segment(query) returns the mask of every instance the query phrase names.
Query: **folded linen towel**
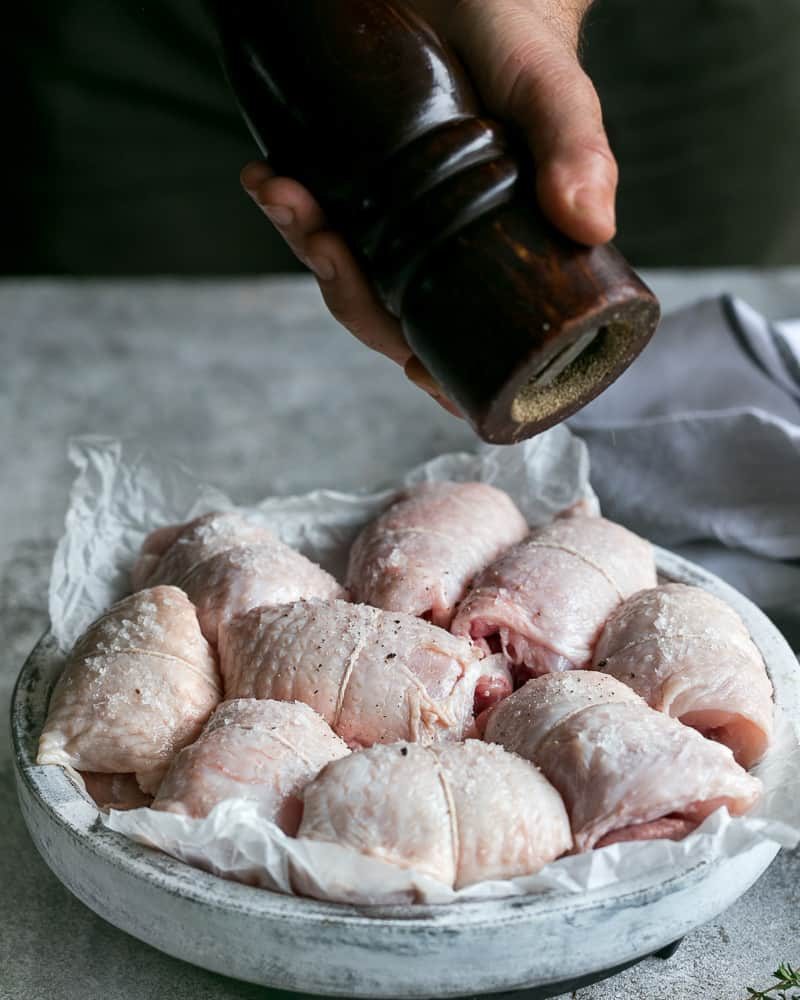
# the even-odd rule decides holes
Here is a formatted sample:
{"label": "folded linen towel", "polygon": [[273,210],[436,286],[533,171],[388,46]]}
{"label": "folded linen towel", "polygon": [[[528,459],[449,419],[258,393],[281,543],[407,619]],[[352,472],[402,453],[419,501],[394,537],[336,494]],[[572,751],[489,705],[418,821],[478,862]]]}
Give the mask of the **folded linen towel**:
{"label": "folded linen towel", "polygon": [[587,441],[592,459],[592,481],[606,514],[654,540],[706,565],[753,598],[783,629],[795,649],[800,649],[800,320],[771,323],[741,300],[725,296],[706,300],[668,315],[650,346],[618,382],[571,421],[571,427]]}

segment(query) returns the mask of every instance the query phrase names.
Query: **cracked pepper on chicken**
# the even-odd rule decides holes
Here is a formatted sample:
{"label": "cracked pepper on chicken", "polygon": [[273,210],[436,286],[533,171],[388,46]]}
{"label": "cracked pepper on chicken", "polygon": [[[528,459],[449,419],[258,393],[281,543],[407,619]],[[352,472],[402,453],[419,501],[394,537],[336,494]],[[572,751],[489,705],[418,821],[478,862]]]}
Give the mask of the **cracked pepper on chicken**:
{"label": "cracked pepper on chicken", "polygon": [[570,817],[576,848],[581,851],[615,841],[667,836],[679,840],[723,804],[733,816],[747,812],[759,798],[761,784],[736,763],[730,750],[648,706],[636,693],[610,676],[587,670],[534,678],[490,712],[483,737],[535,763],[562,795]]}
{"label": "cracked pepper on chicken", "polygon": [[330,599],[344,596],[344,590],[333,577],[310,560],[281,541],[270,531],[252,523],[233,511],[208,514],[182,525],[174,525],[156,530],[145,540],[141,554],[132,571],[133,588],[170,583],[183,589],[196,606],[203,634],[214,646],[217,642],[219,626],[234,615],[258,606],[282,604],[296,600],[313,598]]}
{"label": "cracked pepper on chicken", "polygon": [[762,658],[740,617],[731,607],[703,589],[680,584],[670,584],[640,592],[619,606],[606,622],[594,654],[593,667],[617,678],[644,698],[648,704],[729,747],[742,767],[751,767],[761,759],[769,746],[773,729],[772,687]]}
{"label": "cracked pepper on chicken", "polygon": [[[103,808],[151,807],[199,822],[224,802],[245,799],[286,835],[343,846],[457,888],[536,872],[568,851],[588,851],[621,841],[685,837],[721,805],[733,815],[745,814],[759,798],[761,783],[742,768],[764,756],[772,731],[772,690],[761,657],[735,612],[705,591],[679,585],[658,586],[651,544],[579,505],[531,535],[511,497],[484,483],[426,483],[406,491],[359,534],[350,553],[346,590],[327,572],[237,512],[214,513],[148,535],[131,576],[138,591],[109,610],[79,639],[54,690],[37,760],[82,772],[88,791]],[[358,898],[358,886],[342,884],[342,898]]]}
{"label": "cracked pepper on chicken", "polygon": [[297,836],[347,846],[375,858],[418,871],[457,889],[486,879],[502,879],[535,872],[571,848],[569,822],[559,794],[537,769],[520,757],[479,741],[469,741],[432,747],[401,743],[361,751],[326,767],[306,789],[304,816]]}
{"label": "cracked pepper on chicken", "polygon": [[328,602],[299,602],[281,607],[256,609],[233,619],[222,628],[220,639],[221,668],[227,698],[264,698],[302,701],[315,709],[350,746],[360,746],[404,740],[434,742],[443,739],[463,739],[472,726],[478,687],[504,668],[492,658],[485,659],[471,643],[412,616],[340,601]]}
{"label": "cracked pepper on chicken", "polygon": [[609,614],[624,600],[637,591],[657,584],[652,546],[628,530],[601,517],[574,516],[557,519],[508,551],[477,577],[460,606],[451,627],[454,634],[470,637],[489,651],[502,650],[520,681],[546,673],[584,668],[590,664],[593,647]]}
{"label": "cracked pepper on chicken", "polygon": [[348,749],[318,714],[302,703],[241,699],[220,703],[196,741],[179,752],[173,760],[153,802],[153,808],[196,817],[206,817],[219,802],[237,798],[257,802],[259,813],[292,836],[296,831],[302,811],[302,792],[305,786],[326,764],[349,753]]}
{"label": "cracked pepper on chicken", "polygon": [[525,519],[507,494],[485,483],[471,482],[460,483],[440,482],[422,484],[405,491],[386,511],[363,530],[351,548],[346,584],[354,599],[386,610],[403,612],[425,618],[442,627],[450,626],[455,609],[473,578],[499,555],[529,533]]}
{"label": "cracked pepper on chicken", "polygon": [[154,794],[174,754],[195,739],[222,696],[222,687],[213,652],[201,633],[195,609],[183,592],[173,587],[161,586],[138,592],[119,602],[96,621],[76,643],[51,697],[48,717],[39,742],[38,764],[58,763],[78,771],[110,773],[135,773],[141,790]]}

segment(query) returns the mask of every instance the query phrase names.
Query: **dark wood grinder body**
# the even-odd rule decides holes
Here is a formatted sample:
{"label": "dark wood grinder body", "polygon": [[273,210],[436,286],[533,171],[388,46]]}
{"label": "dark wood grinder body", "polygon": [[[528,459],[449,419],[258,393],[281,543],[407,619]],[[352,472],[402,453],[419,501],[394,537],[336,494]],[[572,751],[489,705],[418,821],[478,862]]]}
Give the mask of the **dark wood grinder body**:
{"label": "dark wood grinder body", "polygon": [[320,201],[331,225],[345,236],[390,311],[400,318],[410,347],[485,440],[504,444],[527,438],[569,416],[596,396],[632,362],[652,335],[660,316],[656,299],[612,245],[588,249],[559,234],[538,209],[528,154],[515,155],[501,126],[485,117],[467,77],[452,51],[407,6],[391,0],[221,0],[211,6],[219,29],[227,73],[252,132],[275,169],[304,183]]}

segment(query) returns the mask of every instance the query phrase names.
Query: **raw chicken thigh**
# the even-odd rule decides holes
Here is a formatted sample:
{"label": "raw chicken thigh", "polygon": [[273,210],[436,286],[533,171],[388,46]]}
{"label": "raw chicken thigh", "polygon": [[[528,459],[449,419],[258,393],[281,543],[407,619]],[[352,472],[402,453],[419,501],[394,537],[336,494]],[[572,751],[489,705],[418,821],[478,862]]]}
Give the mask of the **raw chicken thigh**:
{"label": "raw chicken thigh", "polygon": [[761,783],[742,769],[726,747],[703,738],[697,732],[652,709],[629,688],[607,675],[586,671],[540,677],[530,682],[491,711],[484,737],[534,762],[562,795],[570,817],[576,848],[584,851],[616,841],[659,837],[682,838],[718,807],[725,805],[733,815],[748,812],[760,795]]}
{"label": "raw chicken thigh", "polygon": [[227,698],[254,698],[303,701],[316,710],[350,746],[367,746],[377,742],[388,743],[404,739],[423,742],[463,738],[473,721],[476,691],[502,664],[481,659],[482,654],[470,643],[415,617],[337,601],[333,602],[300,602],[277,608],[258,608],[235,618],[220,629],[221,666]]}
{"label": "raw chicken thigh", "polygon": [[87,792],[95,803],[103,810],[112,809],[121,811],[149,806],[152,801],[152,795],[142,792],[133,774],[109,774],[97,772],[79,772]]}
{"label": "raw chicken thigh", "polygon": [[330,574],[281,541],[268,530],[253,524],[234,511],[206,515],[186,524],[168,526],[151,533],[143,544],[142,552],[132,571],[132,581],[135,588],[160,584],[172,584],[184,590],[195,604],[203,633],[212,644],[216,645],[219,625],[234,615],[258,606],[282,604],[301,599],[331,599],[345,596],[343,589]]}
{"label": "raw chicken thigh", "polygon": [[203,818],[220,802],[230,799],[244,799],[257,802],[260,814],[291,836],[296,832],[302,811],[301,791],[327,763],[349,754],[347,747],[312,709],[301,703],[241,699],[225,702],[217,708],[199,738],[175,757],[154,801],[153,808]]}
{"label": "raw chicken thigh", "polygon": [[502,649],[519,680],[546,673],[589,667],[593,648],[605,620],[618,604],[638,590],[656,585],[654,556],[650,544],[619,525],[599,517],[576,516],[558,519],[517,545],[478,576],[456,614],[451,629],[455,635],[470,636],[488,650]]}
{"label": "raw chicken thigh", "polygon": [[763,757],[771,738],[773,723],[772,689],[762,658],[741,619],[731,607],[702,589],[681,584],[670,584],[638,593],[621,605],[606,623],[594,654],[594,667],[617,678],[642,696],[650,705],[729,747],[742,767],[750,767]]}
{"label": "raw chicken thigh", "polygon": [[569,824],[561,797],[533,765],[501,749],[472,740],[465,743],[428,747],[403,743],[366,749],[328,766],[305,789],[303,818],[297,837],[334,843],[354,849],[370,857],[420,872],[457,889],[486,879],[503,879],[536,872],[572,847]]}
{"label": "raw chicken thigh", "polygon": [[195,739],[222,695],[214,654],[201,633],[194,607],[180,589],[163,586],[138,592],[115,605],[80,637],[51,696],[48,717],[40,740],[37,764],[59,764],[80,771],[111,773],[135,773],[142,791],[154,793],[175,752]]}
{"label": "raw chicken thigh", "polygon": [[186,523],[167,525],[153,531],[146,537],[131,573],[132,584],[135,590],[160,584],[176,585],[201,563],[212,556],[230,549],[271,540],[272,536],[270,532],[233,511],[209,513]]}
{"label": "raw chicken thigh", "polygon": [[436,625],[448,627],[458,604],[474,576],[503,552],[528,534],[526,521],[508,495],[498,489],[481,482],[439,482],[423,484],[408,490],[379,517],[362,531],[351,550],[346,584],[354,599],[387,610],[404,612],[429,619]]}

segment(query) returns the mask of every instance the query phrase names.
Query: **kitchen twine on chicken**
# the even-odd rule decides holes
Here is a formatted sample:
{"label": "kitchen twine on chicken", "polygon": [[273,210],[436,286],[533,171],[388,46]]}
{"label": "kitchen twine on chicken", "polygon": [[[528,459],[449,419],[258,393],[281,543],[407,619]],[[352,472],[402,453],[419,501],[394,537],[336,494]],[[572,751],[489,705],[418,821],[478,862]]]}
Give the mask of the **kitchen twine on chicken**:
{"label": "kitchen twine on chicken", "polygon": [[331,728],[336,732],[339,725],[343,708],[346,691],[356,664],[364,650],[367,640],[370,627],[374,628],[380,613],[376,608],[369,623],[356,622],[352,621],[348,623],[348,629],[352,629],[356,624],[357,633],[353,647],[348,657],[339,686],[334,714],[331,723]]}
{"label": "kitchen twine on chicken", "polygon": [[434,751],[429,748],[430,755],[433,759],[439,782],[443,792],[450,829],[454,872],[458,871],[460,852],[460,839],[457,814],[452,789],[438,757]]}
{"label": "kitchen twine on chicken", "polygon": [[135,647],[128,647],[117,651],[120,654],[132,653],[145,657],[177,662],[206,686],[212,688],[220,697],[223,693],[222,684],[216,676],[208,676],[189,660],[174,653],[166,653],[158,650]]}
{"label": "kitchen twine on chicken", "polygon": [[565,552],[575,557],[596,571],[605,578],[615,592],[620,601],[624,601],[626,596],[612,576],[602,567],[585,554],[571,547],[561,544],[535,541],[525,542],[525,548],[539,548]]}

